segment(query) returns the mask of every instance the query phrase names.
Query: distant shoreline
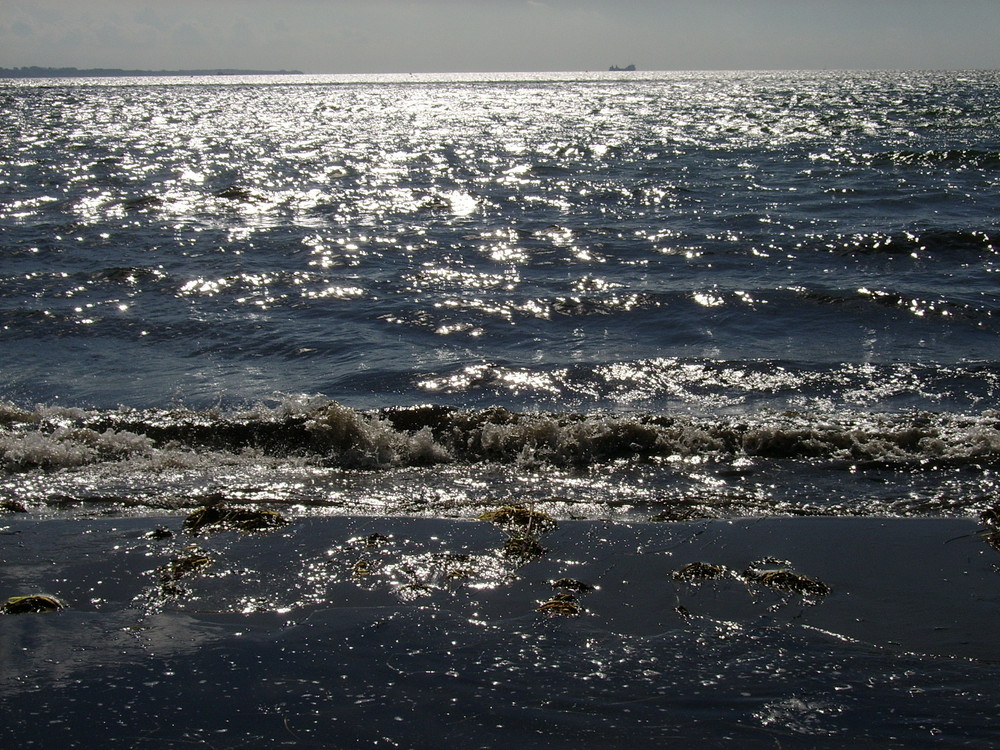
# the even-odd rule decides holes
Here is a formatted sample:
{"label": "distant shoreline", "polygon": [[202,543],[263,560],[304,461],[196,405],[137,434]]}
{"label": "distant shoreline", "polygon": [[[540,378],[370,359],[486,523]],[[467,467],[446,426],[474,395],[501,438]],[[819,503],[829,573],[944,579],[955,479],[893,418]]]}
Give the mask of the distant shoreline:
{"label": "distant shoreline", "polygon": [[0,68],[0,78],[45,78],[68,77],[134,77],[234,75],[301,75],[303,71],[293,70],[260,70],[226,69],[168,70],[139,70],[107,68],[80,69],[73,67],[60,68],[31,66],[16,68]]}

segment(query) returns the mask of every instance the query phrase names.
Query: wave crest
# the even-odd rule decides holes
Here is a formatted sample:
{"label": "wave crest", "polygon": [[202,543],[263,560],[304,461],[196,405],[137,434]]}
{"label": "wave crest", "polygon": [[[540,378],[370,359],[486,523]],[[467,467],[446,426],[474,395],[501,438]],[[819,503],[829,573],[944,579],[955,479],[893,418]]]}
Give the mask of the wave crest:
{"label": "wave crest", "polygon": [[449,463],[493,463],[524,466],[582,467],[624,460],[643,462],[701,457],[731,460],[740,456],[804,461],[919,462],[930,460],[996,462],[1000,457],[1000,414],[992,412],[977,416],[946,414],[883,414],[852,416],[791,412],[712,418],[644,414],[518,413],[499,407],[468,411],[439,406],[395,407],[366,413],[326,399],[308,399],[231,415],[183,410],[105,411],[26,409],[0,403],[0,465],[8,472],[59,469],[143,457],[148,464],[177,465],[169,456],[211,454],[247,454],[273,461],[305,462],[328,467],[369,469]]}

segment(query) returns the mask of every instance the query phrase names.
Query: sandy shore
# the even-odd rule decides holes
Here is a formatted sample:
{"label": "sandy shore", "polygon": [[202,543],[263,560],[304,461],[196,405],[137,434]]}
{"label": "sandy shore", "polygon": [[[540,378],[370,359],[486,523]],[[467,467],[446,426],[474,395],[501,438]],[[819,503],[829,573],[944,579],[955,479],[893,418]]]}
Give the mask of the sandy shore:
{"label": "sandy shore", "polygon": [[[994,727],[996,678],[1000,675],[1000,557],[965,519],[800,518],[633,524],[567,520],[535,539],[545,551],[512,547],[510,533],[488,522],[366,517],[306,517],[265,533],[188,534],[179,517],[59,520],[10,515],[0,525],[0,597],[44,592],[67,602],[62,612],[0,616],[0,703],[7,718],[0,730],[3,746],[89,746],[97,729],[104,747],[244,746],[267,742],[307,747],[543,745],[601,747],[626,741],[710,745],[840,747],[850,736],[853,746],[979,745],[1000,739]],[[817,585],[801,590],[775,587],[777,569]],[[692,561],[710,564],[715,578],[675,576]]]}

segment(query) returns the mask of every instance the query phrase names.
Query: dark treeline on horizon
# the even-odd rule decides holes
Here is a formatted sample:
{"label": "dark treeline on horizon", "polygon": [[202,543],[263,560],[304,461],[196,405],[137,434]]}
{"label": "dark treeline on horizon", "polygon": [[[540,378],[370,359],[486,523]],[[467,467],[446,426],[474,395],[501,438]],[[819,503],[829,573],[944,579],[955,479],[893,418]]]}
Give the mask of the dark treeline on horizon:
{"label": "dark treeline on horizon", "polygon": [[185,76],[222,75],[282,75],[303,74],[300,70],[260,70],[226,69],[168,70],[138,70],[107,68],[79,69],[74,67],[46,67],[30,66],[14,68],[0,68],[0,78],[36,78],[59,77],[113,77],[136,76]]}

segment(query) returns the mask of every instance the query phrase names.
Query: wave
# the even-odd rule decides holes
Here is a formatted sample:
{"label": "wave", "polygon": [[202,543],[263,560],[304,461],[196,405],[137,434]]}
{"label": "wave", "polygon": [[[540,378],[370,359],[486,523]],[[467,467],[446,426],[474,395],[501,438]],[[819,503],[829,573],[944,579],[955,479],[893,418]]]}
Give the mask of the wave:
{"label": "wave", "polygon": [[910,231],[891,233],[869,233],[840,237],[827,245],[831,249],[852,254],[869,255],[910,255],[916,253],[938,254],[953,253],[972,253],[988,255],[996,255],[1000,246],[1000,232],[989,230],[955,230],[940,228],[930,228],[920,231]]}
{"label": "wave", "polygon": [[87,411],[82,409],[43,407],[28,409],[0,402],[0,464],[6,472],[47,471],[139,458],[176,466],[184,456],[253,454],[281,461],[300,461],[326,467],[374,469],[452,463],[496,463],[522,466],[585,467],[618,461],[649,462],[696,457],[731,460],[741,457],[789,460],[880,463],[975,462],[993,465],[1000,461],[1000,412],[966,415],[940,414],[829,415],[790,412],[735,417],[701,418],[650,414],[520,413],[501,407],[467,410],[431,405],[360,411],[323,398],[289,400],[279,406],[232,413],[171,409]]}
{"label": "wave", "polygon": [[[457,394],[467,400],[473,393],[481,403],[509,403],[523,393],[556,399],[563,404],[599,404],[604,408],[621,407],[658,413],[667,410],[712,414],[746,412],[747,408],[769,408],[773,411],[854,411],[858,409],[895,410],[927,408],[955,413],[994,405],[1000,393],[1000,371],[993,364],[968,362],[958,366],[907,363],[845,364],[820,369],[813,364],[788,360],[706,360],[676,357],[662,357],[638,360],[544,368],[528,368],[489,362],[464,365],[437,373],[423,374],[417,385],[439,399]],[[393,387],[407,389],[410,380],[401,380]]]}
{"label": "wave", "polygon": [[862,287],[855,290],[826,290],[794,288],[802,299],[811,303],[822,305],[848,305],[861,308],[869,304],[879,307],[895,309],[914,316],[928,319],[935,317],[948,320],[949,322],[970,324],[976,327],[984,327],[990,324],[996,316],[994,310],[984,304],[972,304],[956,299],[941,297],[932,298],[918,297],[892,290]]}
{"label": "wave", "polygon": [[870,155],[869,160],[876,165],[913,166],[926,167],[943,166],[959,168],[966,167],[987,168],[995,168],[1000,167],[1000,152],[991,150],[971,149],[944,149],[923,151],[907,150],[896,150]]}

